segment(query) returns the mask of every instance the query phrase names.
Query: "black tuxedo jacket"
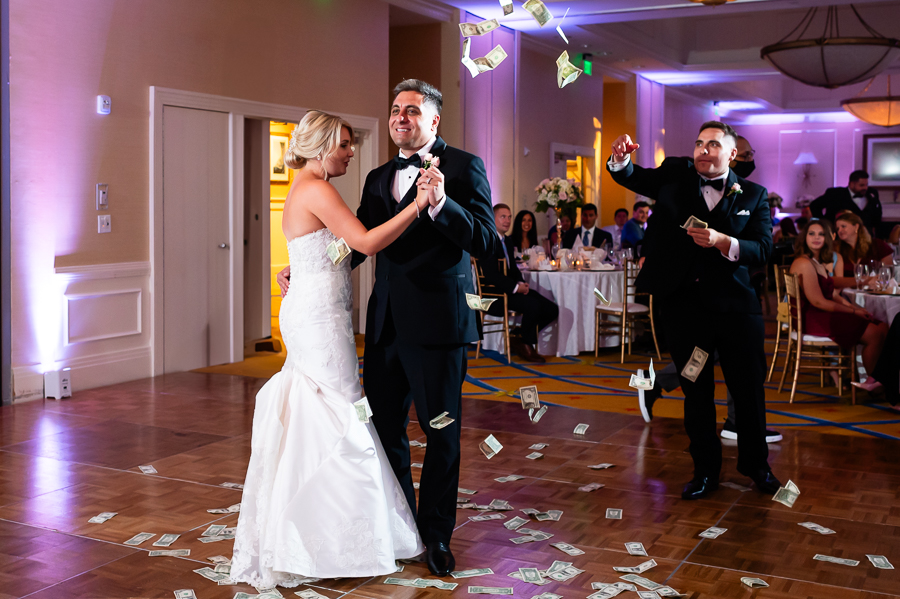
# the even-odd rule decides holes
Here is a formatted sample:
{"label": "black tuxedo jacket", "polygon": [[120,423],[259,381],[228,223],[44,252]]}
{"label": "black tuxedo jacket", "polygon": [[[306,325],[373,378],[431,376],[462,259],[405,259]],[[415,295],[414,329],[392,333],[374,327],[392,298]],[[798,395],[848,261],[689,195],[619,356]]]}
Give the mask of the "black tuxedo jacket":
{"label": "black tuxedo jacket", "polygon": [[[645,234],[642,253],[646,260],[637,280],[638,289],[651,293],[664,303],[689,304],[693,307],[718,312],[736,311],[756,314],[761,313],[760,306],[750,282],[748,267],[765,265],[772,250],[771,220],[765,187],[742,179],[730,170],[725,186],[725,195],[712,211],[708,209],[701,192],[699,177],[690,158],[667,158],[659,168],[646,169],[629,162],[625,169],[610,174],[616,182],[637,193],[656,200]],[[738,262],[731,262],[717,249],[699,247],[681,226],[692,215],[708,223],[709,227],[739,240],[740,256]],[[736,182],[743,193],[733,193],[729,191]]]}
{"label": "black tuxedo jacket", "polygon": [[[376,255],[375,282],[367,310],[366,339],[371,342],[379,341],[389,306],[399,340],[415,344],[455,344],[472,342],[478,339],[475,313],[467,306],[465,294],[475,292],[469,255],[479,258],[494,255],[499,244],[492,212],[491,193],[483,161],[478,157],[447,145],[439,136],[430,152],[441,160],[439,167],[445,178],[446,201],[434,221],[426,211],[404,231],[398,239]],[[357,216],[368,230],[384,223],[414,200],[417,190],[414,184],[399,204],[392,198],[391,189],[396,169],[392,160],[368,173]],[[366,256],[354,251],[353,267],[365,260]]]}
{"label": "black tuxedo jacket", "polygon": [[[515,261],[514,246],[512,240],[505,236],[502,243],[506,246],[509,259],[504,256],[502,246],[498,243],[494,252],[491,256],[479,261],[484,277],[484,283],[488,287],[484,290],[493,293],[504,293],[508,295],[514,292],[516,285],[524,281],[520,271]],[[499,263],[500,259],[506,261],[506,275],[501,271]]]}
{"label": "black tuxedo jacket", "polygon": [[878,191],[872,188],[868,189],[866,195],[866,204],[861,210],[852,199],[850,191],[847,187],[833,187],[827,189],[825,193],[810,204],[810,209],[814,217],[827,219],[833,222],[838,213],[845,210],[851,211],[859,216],[870,231],[874,235],[876,229],[882,220],[882,207],[880,203]]}
{"label": "black tuxedo jacket", "polygon": [[[613,245],[613,240],[612,235],[608,232],[596,227],[591,242],[592,247],[599,247],[601,243],[605,240],[607,241],[607,249],[612,251]],[[573,248],[576,239],[582,237],[584,229],[580,226],[572,228],[564,234],[562,247],[569,249]]]}

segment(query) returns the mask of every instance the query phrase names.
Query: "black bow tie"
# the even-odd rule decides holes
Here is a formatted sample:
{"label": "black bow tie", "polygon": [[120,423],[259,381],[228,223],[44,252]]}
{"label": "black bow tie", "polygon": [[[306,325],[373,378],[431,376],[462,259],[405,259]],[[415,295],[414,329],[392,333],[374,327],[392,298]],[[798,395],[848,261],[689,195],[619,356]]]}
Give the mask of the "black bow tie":
{"label": "black bow tie", "polygon": [[701,178],[701,190],[703,186],[710,186],[714,189],[720,191],[724,189],[724,179],[720,179],[710,180]]}
{"label": "black bow tie", "polygon": [[866,194],[864,193],[855,193],[851,196],[854,198],[866,198]]}
{"label": "black bow tie", "polygon": [[398,169],[403,169],[411,165],[417,167],[421,167],[422,163],[421,157],[418,153],[414,153],[413,155],[408,158],[404,158],[399,155],[395,156],[394,159]]}

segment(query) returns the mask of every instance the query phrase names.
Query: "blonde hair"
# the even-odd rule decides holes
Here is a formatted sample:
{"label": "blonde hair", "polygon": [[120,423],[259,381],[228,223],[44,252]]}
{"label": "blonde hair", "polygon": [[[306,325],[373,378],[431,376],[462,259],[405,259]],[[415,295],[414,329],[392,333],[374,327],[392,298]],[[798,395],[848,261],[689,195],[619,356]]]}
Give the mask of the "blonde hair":
{"label": "blonde hair", "polygon": [[292,169],[301,169],[306,165],[307,161],[318,158],[324,160],[335,153],[341,142],[341,131],[345,126],[349,131],[352,140],[353,134],[353,128],[349,123],[340,117],[316,110],[309,110],[292,132],[290,143],[285,153],[284,161],[286,166]]}
{"label": "blonde hair", "polygon": [[852,225],[858,226],[856,247],[852,247],[838,238],[837,243],[837,247],[845,261],[854,262],[868,258],[872,242],[872,238],[860,217],[854,213],[849,211],[844,211],[835,218],[835,223],[840,220],[846,221]]}

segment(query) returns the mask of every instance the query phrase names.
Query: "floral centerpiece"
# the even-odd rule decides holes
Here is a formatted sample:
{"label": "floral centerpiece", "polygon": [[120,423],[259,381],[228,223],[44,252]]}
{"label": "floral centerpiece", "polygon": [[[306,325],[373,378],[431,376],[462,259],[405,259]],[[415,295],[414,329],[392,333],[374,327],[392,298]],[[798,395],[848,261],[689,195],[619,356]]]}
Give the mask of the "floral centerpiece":
{"label": "floral centerpiece", "polygon": [[575,209],[582,206],[584,202],[584,196],[581,183],[573,180],[556,177],[550,179],[544,179],[535,189],[538,195],[534,212],[545,213],[552,209],[556,212],[557,241],[555,245],[560,246],[562,242],[562,234],[560,220],[561,215],[566,212],[574,216]]}

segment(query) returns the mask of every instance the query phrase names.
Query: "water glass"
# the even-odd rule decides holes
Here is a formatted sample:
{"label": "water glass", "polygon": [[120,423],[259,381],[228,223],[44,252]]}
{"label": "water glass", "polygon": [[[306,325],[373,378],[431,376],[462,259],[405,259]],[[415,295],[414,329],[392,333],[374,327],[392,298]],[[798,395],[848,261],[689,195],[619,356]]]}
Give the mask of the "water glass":
{"label": "water glass", "polygon": [[868,265],[861,262],[856,265],[855,269],[856,287],[858,289],[862,289],[863,285],[863,281],[868,277]]}
{"label": "water glass", "polygon": [[889,267],[885,266],[881,266],[878,272],[878,279],[877,279],[879,291],[887,291],[889,282],[892,277],[892,271]]}

